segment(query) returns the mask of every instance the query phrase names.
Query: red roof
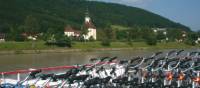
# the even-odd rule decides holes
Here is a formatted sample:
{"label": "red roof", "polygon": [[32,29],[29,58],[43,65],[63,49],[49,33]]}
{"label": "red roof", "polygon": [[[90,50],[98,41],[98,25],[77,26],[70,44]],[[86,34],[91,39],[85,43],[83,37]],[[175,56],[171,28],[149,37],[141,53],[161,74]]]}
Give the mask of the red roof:
{"label": "red roof", "polygon": [[96,28],[92,22],[90,20],[89,22],[85,22],[86,29],[87,28],[91,28],[96,29]]}
{"label": "red roof", "polygon": [[80,31],[76,30],[70,26],[66,26],[64,32],[74,32],[76,34],[80,34]]}
{"label": "red roof", "polygon": [[66,26],[64,31],[67,32],[75,32],[75,30],[73,30],[71,26]]}
{"label": "red roof", "polygon": [[30,36],[36,36],[40,34],[38,33],[32,33],[24,32],[20,34],[25,37]]}
{"label": "red roof", "polygon": [[81,34],[81,32],[80,31],[76,31],[73,33],[77,34]]}
{"label": "red roof", "polygon": [[5,38],[5,34],[1,33],[0,34],[0,39],[4,39]]}

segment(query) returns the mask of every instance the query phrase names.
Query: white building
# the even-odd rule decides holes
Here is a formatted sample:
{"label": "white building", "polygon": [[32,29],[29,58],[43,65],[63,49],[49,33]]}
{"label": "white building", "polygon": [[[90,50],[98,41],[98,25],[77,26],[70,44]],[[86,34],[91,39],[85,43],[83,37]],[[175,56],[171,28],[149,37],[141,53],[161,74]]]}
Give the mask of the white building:
{"label": "white building", "polygon": [[[170,40],[169,39],[167,36],[167,28],[152,28],[155,34],[156,33],[161,33],[166,37],[165,40],[166,41]],[[161,42],[163,41],[162,39]]]}
{"label": "white building", "polygon": [[41,33],[36,34],[38,33],[22,33],[21,35],[25,38],[29,40],[36,41],[38,37]]}
{"label": "white building", "polygon": [[[91,37],[95,40],[97,39],[96,35],[97,37],[96,28],[93,24],[90,17],[88,16],[86,16],[85,19],[84,25],[88,31],[89,32],[85,35],[83,35],[83,36],[85,40],[89,40]],[[65,34],[66,36],[70,36],[77,37],[81,36],[81,32],[73,29],[72,27],[69,26],[65,27],[64,35]]]}
{"label": "white building", "polygon": [[37,36],[31,36],[31,35],[26,38],[29,40],[37,41],[35,40],[37,40]]}
{"label": "white building", "polygon": [[3,42],[5,42],[5,34],[0,33],[0,43]]}
{"label": "white building", "polygon": [[195,42],[197,44],[199,44],[200,42],[200,38],[199,36]]}
{"label": "white building", "polygon": [[80,35],[80,31],[75,30],[70,26],[69,25],[66,27],[65,28],[64,34],[69,37],[79,37]]}
{"label": "white building", "polygon": [[164,31],[165,32],[168,30],[166,29],[168,28],[152,28],[155,33],[159,32],[157,31],[162,31],[164,35]]}
{"label": "white building", "polygon": [[84,39],[88,40],[92,37],[95,41],[97,39],[96,35],[97,36],[96,32],[96,28],[93,24],[90,17],[88,16],[86,16],[85,19],[85,26],[88,30],[88,31],[87,35],[83,35],[84,37]]}

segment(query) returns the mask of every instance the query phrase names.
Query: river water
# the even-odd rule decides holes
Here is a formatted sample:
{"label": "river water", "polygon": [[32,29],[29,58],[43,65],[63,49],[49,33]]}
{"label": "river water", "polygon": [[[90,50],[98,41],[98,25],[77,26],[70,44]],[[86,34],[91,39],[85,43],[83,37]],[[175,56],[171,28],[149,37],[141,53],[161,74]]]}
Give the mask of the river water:
{"label": "river water", "polygon": [[89,59],[91,58],[107,56],[116,56],[120,59],[129,59],[132,57],[136,56],[140,56],[149,55],[153,53],[154,52],[148,51],[142,51],[144,50],[138,51],[126,50],[123,50],[119,51],[102,51],[84,52],[75,52],[57,53],[51,53],[33,54],[18,54],[4,55],[0,55],[0,72],[7,71],[20,70],[22,69],[37,68],[51,67],[58,66],[72,65],[79,64],[84,64],[89,63]]}

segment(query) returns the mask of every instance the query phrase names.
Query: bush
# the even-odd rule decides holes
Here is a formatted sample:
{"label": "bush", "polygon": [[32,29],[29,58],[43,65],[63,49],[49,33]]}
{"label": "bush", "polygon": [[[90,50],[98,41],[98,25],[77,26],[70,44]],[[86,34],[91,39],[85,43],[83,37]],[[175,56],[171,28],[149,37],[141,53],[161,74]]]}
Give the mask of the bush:
{"label": "bush", "polygon": [[80,42],[85,42],[86,41],[83,36],[80,36]]}
{"label": "bush", "polygon": [[56,41],[48,41],[44,44],[51,46],[51,45],[55,45],[61,47],[72,47],[72,43],[70,38],[65,36],[61,36],[63,37],[60,36],[60,37],[56,39]]}
{"label": "bush", "polygon": [[127,44],[130,46],[133,46],[133,44],[130,40]]}
{"label": "bush", "polygon": [[146,38],[146,40],[145,40],[148,45],[156,45],[157,43],[156,37],[151,36],[151,37]]}
{"label": "bush", "polygon": [[195,41],[197,40],[198,36],[196,33],[189,33],[187,36],[187,38],[185,42],[185,44],[195,46],[196,45]]}
{"label": "bush", "polygon": [[89,39],[89,41],[93,42],[94,41],[96,40],[91,36]]}
{"label": "bush", "polygon": [[61,39],[56,40],[56,45],[60,47],[71,47],[72,46],[71,39],[68,37],[62,36],[64,37],[59,38]]}
{"label": "bush", "polygon": [[109,43],[111,43],[109,39],[103,39],[101,43],[103,47],[104,46],[110,46],[111,44]]}
{"label": "bush", "polygon": [[26,40],[27,39],[23,36],[19,34],[16,35],[14,40],[18,42],[22,42]]}
{"label": "bush", "polygon": [[185,44],[193,46],[197,45],[196,44],[194,40],[187,39],[185,42]]}

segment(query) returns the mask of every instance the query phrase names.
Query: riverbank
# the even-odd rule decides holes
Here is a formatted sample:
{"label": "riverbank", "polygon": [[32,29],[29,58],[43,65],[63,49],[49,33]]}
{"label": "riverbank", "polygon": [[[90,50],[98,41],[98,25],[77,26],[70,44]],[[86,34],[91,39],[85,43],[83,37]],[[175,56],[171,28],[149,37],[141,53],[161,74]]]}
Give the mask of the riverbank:
{"label": "riverbank", "polygon": [[199,48],[199,45],[194,46],[190,46],[183,43],[170,42],[168,43],[159,43],[155,46],[150,46],[143,42],[133,42],[131,45],[126,43],[127,42],[113,42],[112,41],[111,46],[108,47],[102,46],[100,42],[74,42],[72,47],[70,48],[63,48],[55,46],[46,46],[43,41],[38,41],[40,42],[8,42],[0,43],[0,54],[28,54],[37,53],[35,54],[44,53],[60,53],[69,52],[84,51],[88,51],[86,52],[92,51],[96,51],[113,50],[154,50],[171,49],[194,49]]}

